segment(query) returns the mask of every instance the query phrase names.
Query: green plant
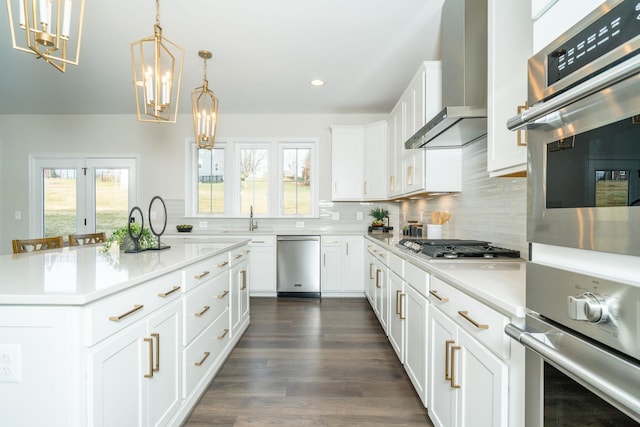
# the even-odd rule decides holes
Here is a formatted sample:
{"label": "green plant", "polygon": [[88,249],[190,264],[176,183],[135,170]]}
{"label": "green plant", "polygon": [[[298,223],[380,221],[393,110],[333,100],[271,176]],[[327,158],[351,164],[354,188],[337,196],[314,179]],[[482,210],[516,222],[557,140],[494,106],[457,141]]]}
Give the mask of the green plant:
{"label": "green plant", "polygon": [[[108,251],[115,241],[123,250],[125,239],[130,239],[128,225],[115,229],[106,241],[103,246],[104,251]],[[141,249],[147,249],[158,244],[155,238],[151,233],[150,229],[144,228],[140,237],[139,243]],[[140,224],[136,223],[130,223],[132,233],[136,235],[140,234]]]}
{"label": "green plant", "polygon": [[368,215],[374,218],[372,225],[376,226],[380,226],[384,224],[384,219],[389,216],[387,215],[389,214],[388,210],[383,208],[377,207],[378,208],[371,209]]}

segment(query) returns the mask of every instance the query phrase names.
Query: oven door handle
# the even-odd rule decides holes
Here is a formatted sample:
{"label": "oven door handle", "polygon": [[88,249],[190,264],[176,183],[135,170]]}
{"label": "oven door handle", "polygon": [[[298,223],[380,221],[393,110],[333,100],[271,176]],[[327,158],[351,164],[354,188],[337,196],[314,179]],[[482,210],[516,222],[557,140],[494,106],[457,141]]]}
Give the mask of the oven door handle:
{"label": "oven door handle", "polygon": [[[505,333],[532,351],[576,381],[589,389],[640,422],[640,397],[637,384],[638,376],[638,366],[632,367],[629,371],[628,367],[622,367],[620,371],[612,372],[615,368],[613,364],[609,364],[605,357],[600,362],[603,369],[597,371],[587,365],[579,356],[590,353],[590,349],[579,349],[578,354],[567,354],[552,347],[535,336],[546,337],[544,332],[537,333],[524,330],[516,325],[510,323],[505,326]],[[571,341],[572,336],[567,334],[562,337]],[[621,386],[621,382],[628,382],[627,387]]]}
{"label": "oven door handle", "polygon": [[507,128],[513,131],[521,129],[527,129],[533,127],[537,124],[545,124],[553,127],[561,125],[561,117],[553,117],[549,120],[546,116],[601,90],[611,86],[640,72],[640,55],[637,55],[608,70],[589,79],[572,89],[558,95],[548,101],[535,105],[519,114],[508,119],[507,124]]}

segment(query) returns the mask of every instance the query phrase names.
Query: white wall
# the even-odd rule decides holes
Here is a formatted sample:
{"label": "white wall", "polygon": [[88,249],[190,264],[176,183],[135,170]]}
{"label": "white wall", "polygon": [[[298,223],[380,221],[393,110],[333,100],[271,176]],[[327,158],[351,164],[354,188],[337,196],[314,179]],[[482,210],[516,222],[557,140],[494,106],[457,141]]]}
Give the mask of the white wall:
{"label": "white wall", "polygon": [[[17,238],[38,237],[29,235],[29,181],[28,170],[29,155],[100,155],[131,154],[139,156],[139,206],[146,207],[153,196],[159,195],[165,199],[184,201],[185,175],[185,140],[192,138],[192,123],[190,115],[180,115],[176,124],[139,123],[134,115],[0,115],[0,235],[0,254],[11,253],[10,240]],[[331,162],[330,125],[359,125],[385,119],[386,115],[220,115],[218,130],[218,139],[245,137],[319,138],[320,144],[320,178],[319,200],[331,200]],[[14,220],[14,213],[17,209],[22,212],[22,220]]]}

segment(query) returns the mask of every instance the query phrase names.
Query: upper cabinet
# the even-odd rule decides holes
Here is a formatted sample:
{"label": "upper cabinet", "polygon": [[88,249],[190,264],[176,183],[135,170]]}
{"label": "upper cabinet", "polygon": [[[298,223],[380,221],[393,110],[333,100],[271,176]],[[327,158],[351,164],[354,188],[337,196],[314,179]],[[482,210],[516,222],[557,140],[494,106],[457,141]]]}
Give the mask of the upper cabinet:
{"label": "upper cabinet", "polygon": [[402,171],[403,159],[402,132],[403,103],[399,102],[390,114],[388,121],[387,132],[388,136],[387,143],[387,194],[390,199],[401,195],[403,191],[402,179],[400,178]]}
{"label": "upper cabinet", "polygon": [[488,94],[487,105],[488,109],[487,128],[487,165],[490,176],[525,175],[527,161],[526,136],[524,131],[514,132],[508,130],[506,126],[507,120],[518,113],[520,108],[524,108],[527,97],[527,61],[532,55],[532,39],[531,0],[514,1],[510,0],[489,0],[488,7]]}
{"label": "upper cabinet", "polygon": [[363,126],[332,126],[332,201],[340,201],[386,200],[386,171],[387,121],[380,121]]}

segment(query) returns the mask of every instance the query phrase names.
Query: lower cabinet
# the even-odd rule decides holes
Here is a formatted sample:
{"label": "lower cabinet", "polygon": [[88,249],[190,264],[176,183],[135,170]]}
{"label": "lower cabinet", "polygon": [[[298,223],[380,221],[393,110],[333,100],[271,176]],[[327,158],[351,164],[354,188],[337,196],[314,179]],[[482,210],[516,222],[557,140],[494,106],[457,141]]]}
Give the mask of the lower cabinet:
{"label": "lower cabinet", "polygon": [[432,308],[429,324],[430,328],[432,355],[430,367],[431,375],[431,385],[429,409],[431,418],[435,425],[440,427],[459,426],[487,427],[508,426],[508,365],[479,343],[437,308]]}
{"label": "lower cabinet", "polygon": [[245,259],[233,266],[230,271],[231,281],[231,306],[230,310],[231,328],[231,338],[235,338],[246,325],[249,319],[249,261]]}
{"label": "lower cabinet", "polygon": [[353,236],[335,236],[329,235],[321,237],[321,290],[323,296],[358,296],[362,296],[365,291],[365,280],[362,267],[364,263],[364,240],[361,235]]}
{"label": "lower cabinet", "polygon": [[389,274],[389,284],[391,303],[388,330],[388,338],[401,363],[405,363],[405,354],[406,314],[406,302],[405,281],[392,270]]}
{"label": "lower cabinet", "polygon": [[181,402],[180,388],[181,348],[180,336],[182,313],[181,301],[176,301],[159,310],[145,321],[129,327],[92,348],[89,352],[89,409],[91,424],[97,426],[117,426],[166,425],[177,410]]}
{"label": "lower cabinet", "polygon": [[405,285],[406,304],[405,311],[406,322],[405,361],[405,369],[415,389],[425,406],[427,406],[427,378],[428,343],[427,338],[428,331],[427,327],[428,323],[429,305],[427,299],[410,285]]}
{"label": "lower cabinet", "polygon": [[375,303],[374,310],[377,315],[382,327],[386,333],[388,333],[389,303],[388,267],[378,259],[376,259],[374,265],[374,272],[375,282],[374,297]]}

